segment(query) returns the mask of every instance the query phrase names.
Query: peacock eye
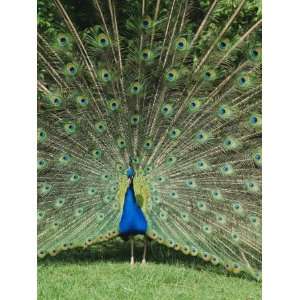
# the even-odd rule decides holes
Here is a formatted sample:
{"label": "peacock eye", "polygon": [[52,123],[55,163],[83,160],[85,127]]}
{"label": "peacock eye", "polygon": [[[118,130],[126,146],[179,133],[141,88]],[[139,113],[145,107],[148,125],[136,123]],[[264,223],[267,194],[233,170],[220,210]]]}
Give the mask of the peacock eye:
{"label": "peacock eye", "polygon": [[63,34],[59,34],[57,38],[58,45],[61,47],[64,47],[68,45],[69,40],[68,36],[67,36]]}
{"label": "peacock eye", "polygon": [[168,70],[165,74],[165,80],[169,81],[170,82],[174,82],[174,84],[179,77],[179,74],[177,70],[175,69],[172,69]]}
{"label": "peacock eye", "polygon": [[112,104],[112,107],[116,107],[117,105],[114,101]]}
{"label": "peacock eye", "polygon": [[220,48],[224,49],[226,47],[226,43],[225,42],[221,42],[220,44]]}
{"label": "peacock eye", "polygon": [[195,101],[194,103],[193,101],[191,104],[192,107],[195,107],[196,105]]}
{"label": "peacock eye", "polygon": [[108,78],[109,74],[108,73],[104,73],[103,76],[106,78]]}
{"label": "peacock eye", "polygon": [[241,77],[239,81],[241,83],[239,84],[244,84],[246,81],[247,80],[243,77]]}
{"label": "peacock eye", "polygon": [[253,116],[252,118],[251,116],[251,123],[255,124],[255,122],[256,124],[258,120],[257,117]]}
{"label": "peacock eye", "polygon": [[200,139],[204,138],[203,137],[203,134],[199,134],[198,137]]}
{"label": "peacock eye", "polygon": [[73,76],[77,74],[78,69],[76,65],[72,63],[68,63],[70,64],[67,64],[66,68],[67,74]]}
{"label": "peacock eye", "polygon": [[220,114],[223,114],[221,115],[225,114],[226,110],[223,108],[222,108],[219,110]]}
{"label": "peacock eye", "polygon": [[110,42],[109,41],[108,37],[103,33],[102,33],[98,35],[96,39],[98,44],[101,48],[104,48],[108,46]]}
{"label": "peacock eye", "polygon": [[168,73],[168,77],[169,79],[173,79],[174,75],[173,73]]}
{"label": "peacock eye", "polygon": [[146,62],[151,62],[154,58],[154,54],[150,49],[146,48],[144,49],[143,49],[140,55],[140,59]]}
{"label": "peacock eye", "polygon": [[211,73],[210,72],[206,72],[205,75],[205,76],[209,78],[211,75]]}
{"label": "peacock eye", "polygon": [[258,55],[258,51],[254,50],[252,52],[253,56],[257,57]]}
{"label": "peacock eye", "polygon": [[184,47],[184,43],[183,42],[179,42],[178,45],[179,48],[183,48]]}
{"label": "peacock eye", "polygon": [[256,154],[255,158],[258,160],[260,160],[261,156],[258,154]]}
{"label": "peacock eye", "polygon": [[150,28],[154,25],[152,20],[151,17],[147,16],[144,16],[142,20],[141,21],[140,25],[142,28],[146,30]]}
{"label": "peacock eye", "polygon": [[138,82],[135,82],[131,84],[130,87],[129,92],[133,95],[137,95],[142,91],[143,87],[143,85],[142,84]]}
{"label": "peacock eye", "polygon": [[188,43],[186,39],[182,37],[180,38],[178,38],[175,43],[175,48],[180,51],[183,51],[187,49]]}

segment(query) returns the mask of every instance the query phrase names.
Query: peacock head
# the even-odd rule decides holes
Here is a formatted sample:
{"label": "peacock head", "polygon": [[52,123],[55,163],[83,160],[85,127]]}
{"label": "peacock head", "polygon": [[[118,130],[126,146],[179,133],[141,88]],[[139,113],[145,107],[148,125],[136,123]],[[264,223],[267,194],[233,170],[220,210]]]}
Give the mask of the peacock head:
{"label": "peacock head", "polygon": [[135,175],[135,173],[134,169],[130,166],[129,167],[127,170],[127,175],[129,182],[129,184],[132,184],[133,183],[133,179]]}

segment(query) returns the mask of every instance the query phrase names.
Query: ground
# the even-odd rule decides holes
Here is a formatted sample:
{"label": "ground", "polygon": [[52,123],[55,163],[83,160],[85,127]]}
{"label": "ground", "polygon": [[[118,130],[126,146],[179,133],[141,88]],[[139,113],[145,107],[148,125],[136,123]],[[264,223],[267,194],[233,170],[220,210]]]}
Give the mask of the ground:
{"label": "ground", "polygon": [[104,243],[87,249],[65,251],[54,257],[48,257],[38,261],[38,300],[141,300],[154,299],[169,300],[192,300],[196,299],[207,300],[252,300],[261,299],[261,284],[253,280],[244,274],[236,275],[225,274],[222,269],[201,261],[201,259],[182,255],[176,252],[152,242],[149,248],[148,262],[145,266],[140,264],[142,253],[142,243],[138,241],[136,245],[136,252],[137,264],[132,268],[129,263],[130,257],[130,250],[128,242],[113,241]]}

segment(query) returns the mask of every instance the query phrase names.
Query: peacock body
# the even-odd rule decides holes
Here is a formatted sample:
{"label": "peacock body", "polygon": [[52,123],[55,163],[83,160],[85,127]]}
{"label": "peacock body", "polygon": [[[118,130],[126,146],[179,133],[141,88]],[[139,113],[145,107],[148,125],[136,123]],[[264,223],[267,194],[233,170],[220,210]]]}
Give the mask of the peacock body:
{"label": "peacock body", "polygon": [[67,11],[64,1],[54,0],[56,12],[55,32],[39,32],[38,37],[38,217],[38,256],[55,255],[61,251],[76,247],[87,247],[94,243],[103,242],[118,236],[125,195],[128,185],[126,174],[130,160],[135,170],[134,189],[136,198],[147,221],[147,236],[161,244],[189,255],[197,256],[234,273],[247,272],[258,278],[261,266],[261,28],[259,2],[252,0],[232,0],[190,1],[174,0],[112,1],[92,1],[98,23],[86,28],[79,28]]}
{"label": "peacock body", "polygon": [[121,218],[119,225],[119,232],[120,236],[126,239],[135,235],[141,234],[145,235],[147,231],[147,221],[145,217],[141,208],[137,202],[134,190],[133,181],[135,173],[132,167],[130,167],[127,172],[128,180],[128,187],[125,196],[123,206],[123,210]]}

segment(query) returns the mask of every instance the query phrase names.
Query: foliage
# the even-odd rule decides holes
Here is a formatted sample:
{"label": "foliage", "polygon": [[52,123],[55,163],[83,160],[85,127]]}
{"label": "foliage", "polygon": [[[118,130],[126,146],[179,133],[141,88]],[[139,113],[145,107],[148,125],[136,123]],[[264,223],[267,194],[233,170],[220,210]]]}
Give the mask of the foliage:
{"label": "foliage", "polygon": [[55,12],[56,14],[54,2],[45,0],[38,0],[37,3],[37,23],[38,27],[41,32],[51,32],[55,31],[55,27],[54,29],[55,23],[54,21],[55,17]]}
{"label": "foliage", "polygon": [[[67,11],[71,15],[73,20],[82,30],[93,25],[97,24],[97,17],[92,0],[64,0],[63,3]],[[57,12],[53,1],[42,0],[38,0],[37,5],[38,17],[37,22],[40,31],[51,33],[58,30],[54,21],[57,16]],[[240,23],[245,23],[260,19],[262,11],[261,8],[261,0],[247,0],[244,6],[244,9],[241,15],[242,20],[239,20]],[[213,0],[199,0],[195,2],[195,10],[190,12],[190,17],[195,25],[199,23],[199,19],[204,15],[209,8]],[[227,18],[231,11],[236,8],[240,0],[221,0],[222,5],[215,13],[215,20],[220,20],[223,18]],[[118,4],[121,6],[120,11],[123,11],[124,15],[119,15],[118,21],[122,23],[124,20],[126,15],[133,9],[138,6],[140,1],[122,1]],[[170,6],[172,1],[166,0],[162,2],[166,7]],[[154,6],[156,1],[150,1]]]}

